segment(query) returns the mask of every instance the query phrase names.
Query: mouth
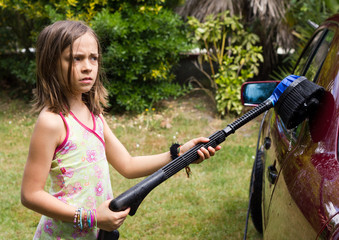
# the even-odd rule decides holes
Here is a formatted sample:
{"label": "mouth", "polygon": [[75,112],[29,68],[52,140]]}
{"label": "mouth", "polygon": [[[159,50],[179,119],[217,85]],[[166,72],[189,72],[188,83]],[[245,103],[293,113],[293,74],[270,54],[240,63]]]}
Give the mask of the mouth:
{"label": "mouth", "polygon": [[80,82],[85,83],[90,83],[94,80],[92,78],[88,77],[81,79]]}

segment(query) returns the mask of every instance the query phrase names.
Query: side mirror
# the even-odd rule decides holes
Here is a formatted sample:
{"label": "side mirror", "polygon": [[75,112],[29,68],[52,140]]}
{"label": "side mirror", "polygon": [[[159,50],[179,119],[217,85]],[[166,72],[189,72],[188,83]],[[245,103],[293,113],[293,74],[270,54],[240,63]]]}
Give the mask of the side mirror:
{"label": "side mirror", "polygon": [[279,81],[252,81],[250,82],[246,82],[242,85],[241,90],[241,100],[243,105],[246,106],[256,106],[268,99],[272,94],[277,85],[281,82]]}

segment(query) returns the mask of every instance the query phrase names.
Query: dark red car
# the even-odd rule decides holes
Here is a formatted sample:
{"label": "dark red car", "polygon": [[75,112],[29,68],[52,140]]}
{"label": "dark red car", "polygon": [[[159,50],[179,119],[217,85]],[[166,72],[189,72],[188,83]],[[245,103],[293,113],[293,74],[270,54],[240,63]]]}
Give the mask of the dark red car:
{"label": "dark red car", "polygon": [[[273,109],[266,112],[261,123],[255,161],[253,168],[251,183],[250,206],[252,221],[257,230],[263,233],[264,239],[339,239],[339,172],[338,149],[339,119],[339,14],[328,19],[318,27],[300,57],[294,70],[293,74],[303,76],[321,86],[327,91],[322,99],[321,104],[314,113],[295,128],[287,129],[281,118]],[[244,105],[256,105],[266,99],[269,95],[264,96],[270,89],[274,89],[276,82],[269,82],[249,82],[244,84],[242,90],[242,97]]]}

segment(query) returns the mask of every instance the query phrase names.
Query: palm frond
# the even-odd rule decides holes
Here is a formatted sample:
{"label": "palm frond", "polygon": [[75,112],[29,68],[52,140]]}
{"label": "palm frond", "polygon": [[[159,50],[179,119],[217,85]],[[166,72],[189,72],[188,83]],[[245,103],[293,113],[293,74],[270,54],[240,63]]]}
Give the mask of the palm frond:
{"label": "palm frond", "polygon": [[231,15],[238,14],[240,14],[242,9],[242,1],[232,0],[186,0],[185,4],[177,9],[176,11],[178,14],[186,19],[189,16],[193,16],[199,20],[200,21],[204,21],[205,17],[212,14],[217,14],[223,12],[227,10],[229,11]]}

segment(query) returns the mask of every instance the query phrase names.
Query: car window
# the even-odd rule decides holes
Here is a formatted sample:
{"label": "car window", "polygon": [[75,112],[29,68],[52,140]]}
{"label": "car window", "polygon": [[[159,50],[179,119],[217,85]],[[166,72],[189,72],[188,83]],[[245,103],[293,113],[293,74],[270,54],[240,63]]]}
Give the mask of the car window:
{"label": "car window", "polygon": [[299,60],[294,72],[296,75],[305,76],[308,80],[316,82],[319,73],[323,63],[327,55],[329,48],[335,34],[331,31],[326,29],[318,32],[304,51],[300,59]]}
{"label": "car window", "polygon": [[323,63],[326,57],[330,47],[330,45],[335,34],[331,31],[327,31],[324,37],[316,51],[312,60],[307,70],[305,75],[307,79],[311,81],[316,82],[319,73]]}
{"label": "car window", "polygon": [[[302,56],[300,57],[296,67],[293,73],[300,76],[305,76],[308,80],[316,82],[323,63],[324,62],[330,47],[330,45],[334,37],[334,32],[327,29],[320,31],[316,34],[303,52]],[[302,128],[302,124],[291,130],[287,130],[283,123],[281,128],[284,128],[286,134],[290,140],[292,144],[296,141]]]}
{"label": "car window", "polygon": [[311,55],[315,50],[319,42],[319,38],[320,40],[324,34],[324,29],[323,31],[319,31],[314,37],[305,49],[304,49],[302,54],[300,58],[299,59],[294,71],[294,74],[299,75],[304,75],[304,73],[306,69],[307,62]]}

